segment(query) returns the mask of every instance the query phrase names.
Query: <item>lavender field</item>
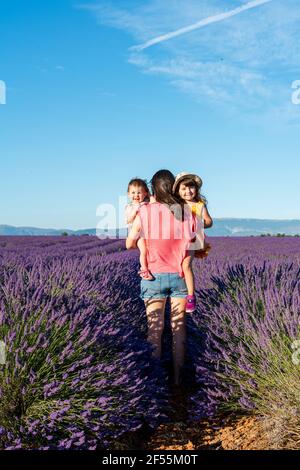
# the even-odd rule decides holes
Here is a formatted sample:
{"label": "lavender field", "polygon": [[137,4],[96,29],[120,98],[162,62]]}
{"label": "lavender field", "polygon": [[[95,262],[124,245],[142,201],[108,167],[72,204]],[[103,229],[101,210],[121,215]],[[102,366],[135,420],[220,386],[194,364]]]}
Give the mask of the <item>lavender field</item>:
{"label": "lavender field", "polygon": [[[125,250],[124,240],[98,240],[94,237],[0,237],[0,340],[5,344],[5,356],[0,363],[0,447],[7,449],[114,449],[132,434],[145,428],[155,430],[159,424],[168,420],[168,378],[166,364],[170,359],[170,332],[166,330],[162,362],[152,358],[151,348],[146,339],[147,327],[143,302],[139,299],[138,252]],[[207,259],[194,261],[199,308],[188,320],[188,338],[185,380],[194,386],[189,405],[189,420],[195,424],[204,417],[226,412],[260,416],[269,432],[271,445],[275,448],[300,448],[300,371],[294,341],[299,339],[300,301],[300,237],[282,237],[244,238],[209,238],[213,250]]]}

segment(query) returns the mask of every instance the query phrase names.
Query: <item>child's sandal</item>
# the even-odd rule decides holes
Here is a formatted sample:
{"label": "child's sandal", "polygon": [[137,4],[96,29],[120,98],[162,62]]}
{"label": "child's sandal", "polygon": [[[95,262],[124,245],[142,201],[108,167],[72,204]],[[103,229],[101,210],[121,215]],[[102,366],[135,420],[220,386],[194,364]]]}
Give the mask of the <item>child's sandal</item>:
{"label": "child's sandal", "polygon": [[141,277],[142,279],[147,280],[154,280],[154,278],[150,272],[150,271],[146,269],[142,270],[142,268],[138,273]]}

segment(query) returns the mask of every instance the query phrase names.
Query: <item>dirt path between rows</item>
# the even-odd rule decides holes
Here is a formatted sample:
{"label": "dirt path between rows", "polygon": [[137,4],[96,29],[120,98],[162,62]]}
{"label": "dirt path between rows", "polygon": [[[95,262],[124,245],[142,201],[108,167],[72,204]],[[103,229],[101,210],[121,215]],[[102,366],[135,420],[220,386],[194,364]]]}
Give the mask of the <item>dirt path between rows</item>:
{"label": "dirt path between rows", "polygon": [[145,445],[145,449],[150,450],[261,450],[268,449],[267,443],[262,439],[260,425],[254,418],[243,417],[238,419],[230,418],[224,419],[223,422],[202,421],[192,426],[180,421],[166,425],[161,425],[156,432]]}
{"label": "dirt path between rows", "polygon": [[192,425],[187,422],[187,407],[188,391],[178,391],[171,397],[170,404],[172,408],[170,416],[173,422],[160,425],[159,427],[144,444],[143,448],[146,450],[257,450],[268,449],[268,443],[266,439],[263,435],[262,427],[258,418],[246,416],[241,417],[229,416],[219,416],[213,419],[202,420]]}
{"label": "dirt path between rows", "polygon": [[118,443],[112,450],[143,450],[147,451],[170,450],[268,450],[270,447],[267,439],[263,431],[263,427],[259,418],[251,416],[220,415],[212,419],[204,419],[192,424],[188,422],[188,416],[187,405],[191,390],[185,389],[176,389],[175,393],[172,393],[170,399],[170,409],[168,416],[171,422],[162,424],[154,431],[147,429],[142,429],[134,434],[129,433],[123,438],[122,443]]}
{"label": "dirt path between rows", "polygon": [[267,450],[269,446],[263,432],[262,426],[258,418],[250,416],[219,416],[213,419],[203,419],[191,425],[187,421],[187,403],[189,391],[177,391],[171,396],[170,403],[171,409],[169,416],[172,421],[171,423],[161,424],[156,431],[149,435],[144,437],[143,442],[137,447],[144,450],[254,450]]}

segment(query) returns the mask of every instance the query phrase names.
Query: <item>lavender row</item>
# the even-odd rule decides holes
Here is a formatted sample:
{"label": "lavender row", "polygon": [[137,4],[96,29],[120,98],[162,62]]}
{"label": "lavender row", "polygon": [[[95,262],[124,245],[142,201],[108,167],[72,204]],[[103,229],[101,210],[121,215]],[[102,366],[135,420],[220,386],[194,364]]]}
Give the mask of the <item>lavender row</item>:
{"label": "lavender row", "polygon": [[158,362],[152,358],[151,349],[145,338],[146,326],[140,298],[131,295],[137,288],[137,262],[135,256],[114,259],[108,256],[97,256],[83,259],[57,258],[47,262],[39,257],[28,268],[22,260],[17,266],[13,254],[7,254],[0,268],[0,338],[7,345],[6,364],[1,366],[0,387],[1,404],[0,411],[0,440],[2,448],[11,449],[25,448],[44,449],[83,449],[108,448],[125,434],[141,428],[145,424],[154,428],[165,418],[164,413],[166,397],[165,376]]}
{"label": "lavender row", "polygon": [[300,313],[300,265],[296,256],[282,252],[278,259],[257,253],[247,262],[239,263],[232,259],[229,263],[222,260],[211,261],[211,270],[209,279],[204,279],[200,268],[196,274],[198,287],[199,303],[197,311],[193,316],[194,326],[193,333],[190,337],[190,346],[193,350],[197,382],[200,390],[193,396],[189,414],[192,419],[215,414],[221,411],[233,411],[239,413],[252,413],[266,417],[271,415],[278,420],[278,413],[285,416],[285,420],[300,414],[299,386],[300,380],[300,369],[298,364],[293,361],[293,342],[299,339]]}

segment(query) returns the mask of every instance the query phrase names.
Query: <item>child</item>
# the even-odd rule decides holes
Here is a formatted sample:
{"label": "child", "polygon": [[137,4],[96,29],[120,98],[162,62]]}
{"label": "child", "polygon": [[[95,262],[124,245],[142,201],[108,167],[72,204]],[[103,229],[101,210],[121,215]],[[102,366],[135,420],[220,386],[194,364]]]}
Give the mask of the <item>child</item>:
{"label": "child", "polygon": [[[128,196],[132,202],[126,206],[125,211],[126,218],[126,222],[129,226],[132,224],[138,212],[140,207],[144,204],[149,203],[150,199],[150,193],[147,184],[144,180],[138,178],[134,178],[129,182],[127,190]],[[147,260],[147,252],[145,240],[143,238],[139,238],[137,242],[137,246],[140,251],[140,265],[141,265],[139,273],[142,278],[146,280],[153,280],[154,278],[148,269]]]}
{"label": "child", "polygon": [[195,311],[196,307],[196,298],[194,292],[194,277],[192,267],[192,262],[194,258],[203,258],[207,256],[209,251],[211,248],[204,238],[204,231],[201,238],[201,233],[197,232],[198,227],[208,228],[212,226],[212,220],[206,206],[206,199],[199,193],[202,185],[202,181],[200,177],[196,175],[183,172],[177,175],[173,188],[173,191],[176,196],[181,198],[185,203],[189,205],[196,222],[196,237],[191,242],[197,241],[201,248],[194,250],[189,250],[187,257],[183,260],[182,268],[184,273],[188,291],[188,295],[186,299],[186,312],[191,313]]}

